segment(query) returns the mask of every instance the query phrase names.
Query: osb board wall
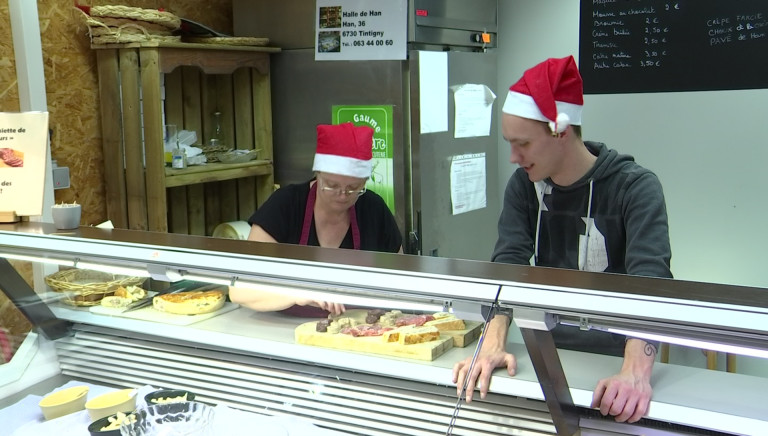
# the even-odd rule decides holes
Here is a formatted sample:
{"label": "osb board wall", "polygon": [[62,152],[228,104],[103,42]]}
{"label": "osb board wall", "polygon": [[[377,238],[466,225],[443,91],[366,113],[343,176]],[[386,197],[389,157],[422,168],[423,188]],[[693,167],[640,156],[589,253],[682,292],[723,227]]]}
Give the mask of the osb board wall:
{"label": "osb board wall", "polygon": [[[7,297],[0,288],[0,330],[4,331],[10,342],[12,353],[15,353],[28,333],[32,328],[31,324]],[[17,262],[11,261],[11,265],[15,267],[22,276],[27,276],[31,277],[30,269],[32,265],[27,262]],[[0,364],[5,363],[2,355],[0,352]]]}
{"label": "osb board wall", "polygon": [[[86,225],[97,224],[106,220],[106,210],[97,73],[95,63],[95,53],[91,50],[82,13],[73,6],[73,0],[38,0],[37,4],[41,35],[47,102],[52,132],[51,155],[58,165],[69,167],[71,188],[54,191],[56,202],[77,202],[83,205],[81,224]],[[121,5],[144,8],[163,9],[228,34],[232,34],[232,0],[226,0],[143,0],[106,1],[80,0],[80,4],[91,6],[104,5]],[[15,112],[20,110],[8,1],[0,1],[0,111]],[[17,313],[5,299],[0,299],[0,326],[6,319],[16,319]],[[31,282],[31,266],[17,265],[20,274]]]}
{"label": "osb board wall", "polygon": [[[83,205],[81,224],[86,225],[97,224],[106,220],[105,196],[99,113],[98,80],[95,65],[95,53],[91,49],[81,11],[73,7],[73,0],[41,0],[37,2],[40,23],[47,101],[52,132],[52,158],[61,166],[69,166],[71,188],[54,191],[56,202],[77,202]],[[121,5],[144,8],[162,8],[182,17],[190,19],[222,32],[232,34],[232,0],[170,0],[166,1],[148,0],[99,1],[81,0],[80,4],[91,6],[102,5]],[[0,111],[19,111],[15,64],[8,6],[7,2],[0,2]]]}

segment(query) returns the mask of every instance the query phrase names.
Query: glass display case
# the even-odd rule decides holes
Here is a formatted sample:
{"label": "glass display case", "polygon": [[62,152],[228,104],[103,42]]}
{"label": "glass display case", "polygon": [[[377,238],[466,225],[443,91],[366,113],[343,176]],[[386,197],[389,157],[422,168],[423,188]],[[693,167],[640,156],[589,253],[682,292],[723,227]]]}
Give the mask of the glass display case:
{"label": "glass display case", "polygon": [[619,424],[590,408],[592,392],[598,380],[619,371],[622,358],[548,347],[549,330],[556,324],[573,324],[585,331],[603,330],[661,341],[763,357],[768,353],[768,298],[762,289],[415,256],[228,240],[196,236],[84,227],[64,234],[43,223],[0,224],[0,289],[32,324],[39,352],[23,374],[10,375],[0,365],[0,407],[7,407],[22,393],[44,388],[47,377],[92,381],[122,388],[147,384],[195,391],[199,400],[264,414],[304,417],[323,427],[357,435],[446,435],[458,400],[451,373],[455,363],[473,355],[479,338],[466,335],[460,346],[455,338],[425,358],[299,343],[300,326],[318,321],[276,313],[257,312],[229,302],[211,317],[161,317],[147,315],[152,308],[124,313],[105,312],[100,305],[66,302],[66,290],[58,292],[25,278],[28,263],[47,266],[46,276],[72,268],[147,279],[142,286],[157,293],[181,280],[268,290],[316,300],[339,301],[348,305],[401,310],[406,313],[449,312],[477,327],[478,336],[488,310],[511,310],[524,342],[511,336],[506,348],[518,358],[517,372],[513,378],[501,369],[493,375],[487,399],[462,404],[451,434],[479,435],[626,434],[765,434],[768,424],[768,408],[762,398],[768,378],[656,362],[652,380],[654,392],[648,416],[636,424]]}

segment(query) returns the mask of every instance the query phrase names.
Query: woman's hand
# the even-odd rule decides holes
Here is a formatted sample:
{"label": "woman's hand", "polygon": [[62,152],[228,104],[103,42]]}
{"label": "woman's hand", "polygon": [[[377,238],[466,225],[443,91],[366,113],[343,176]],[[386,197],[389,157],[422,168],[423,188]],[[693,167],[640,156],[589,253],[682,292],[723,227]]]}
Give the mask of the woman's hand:
{"label": "woman's hand", "polygon": [[295,304],[303,306],[313,306],[328,311],[332,316],[337,316],[345,312],[345,306],[340,303],[321,301],[305,299],[300,300],[296,300]]}

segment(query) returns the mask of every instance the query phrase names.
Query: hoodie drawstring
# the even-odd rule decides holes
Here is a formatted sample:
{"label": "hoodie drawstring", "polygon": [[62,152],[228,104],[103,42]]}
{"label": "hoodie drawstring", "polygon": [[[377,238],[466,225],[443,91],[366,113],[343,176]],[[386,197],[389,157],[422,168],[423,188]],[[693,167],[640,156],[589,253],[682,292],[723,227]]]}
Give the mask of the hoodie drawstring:
{"label": "hoodie drawstring", "polygon": [[590,235],[593,223],[593,221],[591,218],[591,214],[593,194],[594,179],[589,179],[589,193],[587,213],[586,220],[586,231],[585,236],[584,249],[582,253],[580,249],[578,264],[579,270],[584,270],[586,265],[589,251],[589,247]]}
{"label": "hoodie drawstring", "polygon": [[542,211],[543,199],[543,195],[551,193],[551,186],[547,184],[543,181],[539,181],[534,183],[535,188],[538,200],[538,205],[537,220],[535,232],[534,249],[534,261],[533,265],[536,266],[538,262],[539,236],[540,234],[540,227]]}

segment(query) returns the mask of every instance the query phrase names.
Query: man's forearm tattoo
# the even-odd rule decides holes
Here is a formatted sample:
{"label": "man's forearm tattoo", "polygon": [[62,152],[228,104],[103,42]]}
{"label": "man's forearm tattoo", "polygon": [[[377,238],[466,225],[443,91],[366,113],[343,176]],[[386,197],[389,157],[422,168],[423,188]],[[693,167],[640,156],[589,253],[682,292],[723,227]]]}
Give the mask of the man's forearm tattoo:
{"label": "man's forearm tattoo", "polygon": [[644,351],[646,355],[650,357],[655,355],[657,351],[655,346],[654,345],[647,342],[645,344]]}

